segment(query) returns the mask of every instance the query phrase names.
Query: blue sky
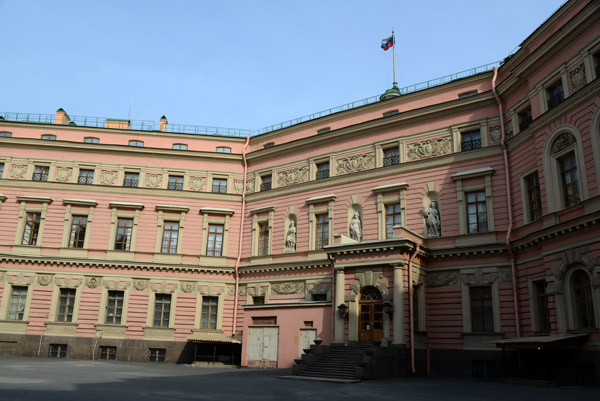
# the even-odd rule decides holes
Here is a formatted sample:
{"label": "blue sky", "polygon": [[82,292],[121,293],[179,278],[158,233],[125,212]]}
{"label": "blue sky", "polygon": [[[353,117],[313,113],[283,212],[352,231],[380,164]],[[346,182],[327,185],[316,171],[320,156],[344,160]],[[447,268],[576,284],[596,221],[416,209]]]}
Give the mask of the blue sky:
{"label": "blue sky", "polygon": [[171,123],[257,129],[382,93],[392,85],[392,51],[381,51],[380,43],[395,27],[398,83],[402,87],[503,59],[556,10],[565,0],[479,0],[363,1],[345,0],[261,1],[170,1],[104,0],[88,1],[0,0],[2,50],[0,98],[0,112],[23,112],[52,114],[61,106],[71,115],[119,118],[127,118],[133,94],[132,120],[158,120],[164,113]]}

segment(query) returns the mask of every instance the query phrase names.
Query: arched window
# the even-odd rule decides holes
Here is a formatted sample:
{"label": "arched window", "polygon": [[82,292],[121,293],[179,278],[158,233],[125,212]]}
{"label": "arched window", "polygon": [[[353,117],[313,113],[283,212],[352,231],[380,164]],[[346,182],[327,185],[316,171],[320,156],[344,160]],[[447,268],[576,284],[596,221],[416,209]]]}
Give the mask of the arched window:
{"label": "arched window", "polygon": [[574,313],[576,328],[581,329],[588,329],[596,327],[595,320],[591,285],[589,276],[584,270],[578,270],[571,276],[571,286],[573,301]]}
{"label": "arched window", "polygon": [[363,287],[361,290],[361,295],[360,300],[363,301],[373,301],[382,300],[382,295],[380,291],[375,287],[371,286],[366,286],[368,287]]}

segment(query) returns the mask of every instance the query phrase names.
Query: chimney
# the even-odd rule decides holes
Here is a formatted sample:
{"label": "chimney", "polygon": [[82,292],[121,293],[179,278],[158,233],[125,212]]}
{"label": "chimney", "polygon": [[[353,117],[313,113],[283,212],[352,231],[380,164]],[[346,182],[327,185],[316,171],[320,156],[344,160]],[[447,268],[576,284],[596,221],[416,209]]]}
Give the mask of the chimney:
{"label": "chimney", "polygon": [[162,132],[166,132],[168,123],[167,117],[163,115],[160,120],[160,131]]}
{"label": "chimney", "polygon": [[63,125],[68,125],[70,122],[70,118],[66,112],[61,108],[60,108],[56,111],[56,115],[55,119],[54,124]]}

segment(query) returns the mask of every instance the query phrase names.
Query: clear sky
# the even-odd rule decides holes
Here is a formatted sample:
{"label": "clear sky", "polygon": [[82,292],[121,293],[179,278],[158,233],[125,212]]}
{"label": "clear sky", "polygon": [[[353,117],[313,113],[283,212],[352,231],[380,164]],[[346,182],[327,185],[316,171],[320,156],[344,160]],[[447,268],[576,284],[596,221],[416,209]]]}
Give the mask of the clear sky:
{"label": "clear sky", "polygon": [[190,1],[118,0],[0,0],[1,63],[0,112],[23,112],[51,114],[61,107],[71,115],[127,119],[133,95],[132,120],[158,120],[164,113],[170,123],[257,129],[382,93],[393,85],[392,52],[380,49],[381,42],[395,27],[398,83],[402,87],[450,74],[503,59],[563,4],[565,0],[431,0],[405,1],[305,0],[300,1],[232,0]]}

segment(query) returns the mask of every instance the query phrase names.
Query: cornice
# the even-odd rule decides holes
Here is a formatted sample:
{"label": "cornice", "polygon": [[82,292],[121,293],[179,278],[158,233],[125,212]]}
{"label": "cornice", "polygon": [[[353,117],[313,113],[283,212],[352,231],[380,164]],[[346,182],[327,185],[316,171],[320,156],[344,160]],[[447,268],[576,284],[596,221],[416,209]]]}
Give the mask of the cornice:
{"label": "cornice", "polygon": [[230,216],[234,214],[234,210],[225,208],[220,208],[204,207],[200,209],[199,213],[204,214],[210,214],[223,215]]}
{"label": "cornice", "polygon": [[69,198],[67,199],[63,199],[63,203],[67,205],[84,206],[97,206],[98,202],[94,200],[80,199]]}
{"label": "cornice", "polygon": [[[416,243],[408,238],[396,238],[392,239],[372,241],[358,242],[348,244],[336,245],[330,245],[323,248],[324,251],[330,256],[334,258],[346,255],[375,253],[399,251],[409,252],[416,248]],[[427,249],[423,246],[420,250],[420,254],[424,256],[427,254]]]}
{"label": "cornice", "polygon": [[385,192],[391,191],[404,190],[410,185],[405,182],[401,182],[399,183],[398,183],[383,185],[373,188],[372,191],[376,193]]}
{"label": "cornice", "polygon": [[268,205],[270,206],[266,206],[257,208],[250,210],[251,215],[252,214],[256,214],[274,211],[275,210],[275,206],[273,205]]}
{"label": "cornice", "polygon": [[130,209],[135,209],[142,210],[145,206],[141,203],[127,202],[114,201],[116,202],[111,202],[109,203],[109,207],[113,208]]}
{"label": "cornice", "polygon": [[185,206],[176,205],[156,204],[155,207],[157,211],[176,212],[181,212],[186,213],[189,211],[189,207]]}
{"label": "cornice", "polygon": [[328,259],[324,259],[308,262],[293,262],[279,263],[275,262],[271,264],[240,266],[239,271],[240,275],[245,275],[277,272],[292,271],[305,270],[328,269],[332,268],[331,264]]}
{"label": "cornice", "polygon": [[[31,195],[27,196],[21,195],[16,196],[18,202],[35,202],[46,203],[50,203],[54,200],[52,198],[44,196],[33,196]],[[6,199],[6,197],[3,198]]]}

